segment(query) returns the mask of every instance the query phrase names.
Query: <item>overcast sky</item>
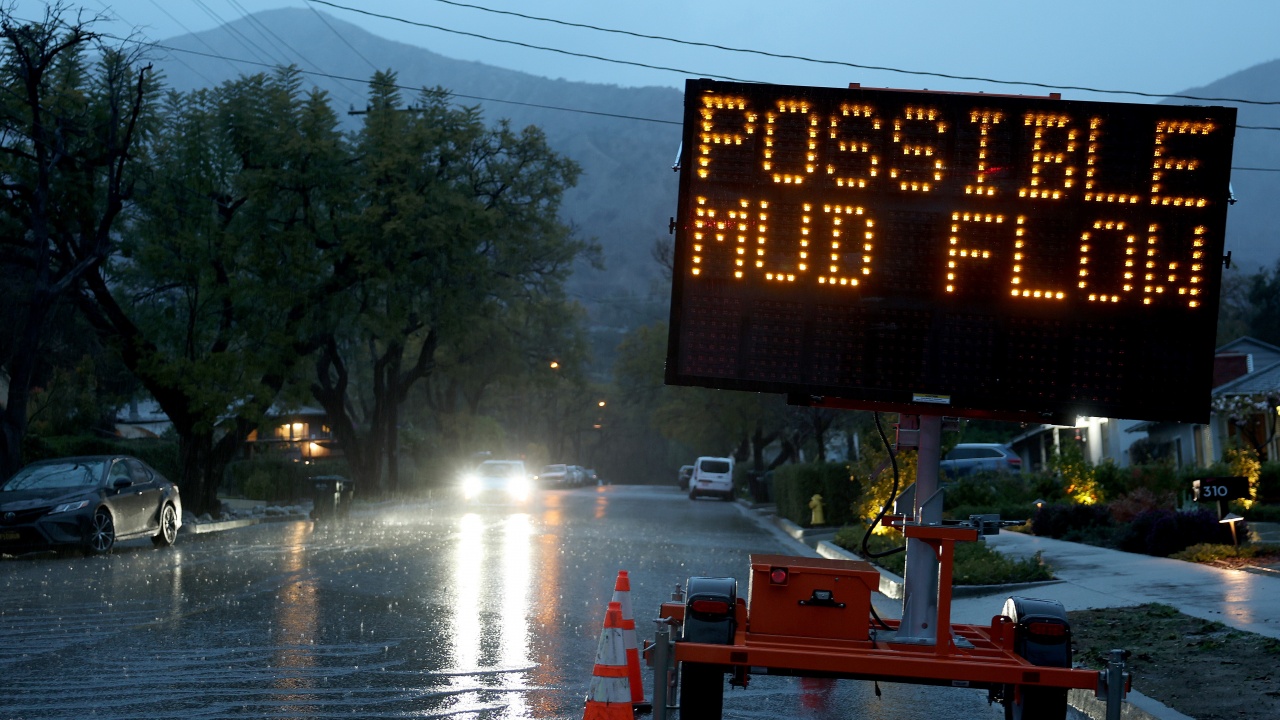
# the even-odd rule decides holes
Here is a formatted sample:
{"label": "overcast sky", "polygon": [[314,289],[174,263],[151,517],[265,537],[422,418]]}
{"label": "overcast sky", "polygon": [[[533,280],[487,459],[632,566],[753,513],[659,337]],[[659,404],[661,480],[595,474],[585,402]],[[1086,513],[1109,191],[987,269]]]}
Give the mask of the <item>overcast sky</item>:
{"label": "overcast sky", "polygon": [[[801,0],[797,1],[653,0],[627,3],[591,0],[333,0],[337,4],[467,33],[637,63],[674,68],[678,71],[657,70],[527,48],[379,18],[305,0],[63,0],[72,6],[116,17],[113,33],[135,28],[154,41],[210,28],[248,13],[279,7],[311,7],[380,35],[454,57],[566,79],[623,85],[681,85],[688,76],[722,77],[779,83],[842,86],[855,81],[867,86],[998,92],[1048,92],[1040,90],[771,58],[563,26],[468,8],[467,4],[600,27],[725,46],[858,64],[1005,80],[1166,93],[1202,85],[1245,68],[1280,57],[1280,0],[891,0]],[[15,4],[20,18],[42,14],[44,2],[21,0]],[[1066,89],[1064,98],[1143,101],[1132,97],[1101,97]]]}

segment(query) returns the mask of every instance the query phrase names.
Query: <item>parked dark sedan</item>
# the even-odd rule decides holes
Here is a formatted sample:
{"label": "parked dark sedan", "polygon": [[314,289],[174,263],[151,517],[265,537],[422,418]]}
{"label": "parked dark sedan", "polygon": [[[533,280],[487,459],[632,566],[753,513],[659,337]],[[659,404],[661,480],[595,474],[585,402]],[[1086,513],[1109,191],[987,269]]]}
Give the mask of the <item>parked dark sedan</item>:
{"label": "parked dark sedan", "polygon": [[123,456],[84,456],[34,462],[20,470],[0,487],[0,552],[14,554],[43,549],[81,549],[89,554],[109,554],[117,541],[149,536],[157,547],[169,546],[174,542],[181,524],[182,510],[178,487],[137,458]]}

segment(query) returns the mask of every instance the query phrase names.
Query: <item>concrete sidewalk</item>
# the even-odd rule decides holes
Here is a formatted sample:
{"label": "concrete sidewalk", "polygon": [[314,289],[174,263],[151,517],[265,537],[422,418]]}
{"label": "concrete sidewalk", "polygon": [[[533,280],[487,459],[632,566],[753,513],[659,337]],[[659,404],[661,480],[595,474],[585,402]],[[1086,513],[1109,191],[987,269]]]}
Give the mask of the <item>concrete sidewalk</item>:
{"label": "concrete sidewalk", "polygon": [[[1028,557],[1040,551],[1060,582],[1038,586],[1023,594],[1060,601],[1069,610],[1161,603],[1177,608],[1182,613],[1273,638],[1280,638],[1280,577],[1124,552],[1013,532],[1003,532],[985,539],[992,548],[1013,557]],[[986,623],[999,609],[998,598],[986,595],[956,599],[953,603],[953,620],[963,623]],[[1008,595],[1007,589],[1000,589],[992,595]]]}

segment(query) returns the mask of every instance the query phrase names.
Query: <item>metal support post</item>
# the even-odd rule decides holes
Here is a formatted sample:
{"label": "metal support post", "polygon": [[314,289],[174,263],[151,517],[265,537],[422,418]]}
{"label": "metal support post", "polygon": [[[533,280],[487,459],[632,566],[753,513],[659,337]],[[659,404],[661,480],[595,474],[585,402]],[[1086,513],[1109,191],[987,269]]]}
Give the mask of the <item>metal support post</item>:
{"label": "metal support post", "polygon": [[[935,550],[922,540],[907,538],[906,563],[904,574],[904,586],[902,620],[895,640],[929,644],[934,643],[940,629],[935,627],[938,617],[939,562]],[[941,525],[942,505],[940,498],[933,498],[939,487],[939,465],[941,457],[941,416],[921,415],[919,419],[919,440],[913,514],[916,522],[922,525]]]}
{"label": "metal support post", "polygon": [[1109,659],[1106,672],[1107,681],[1106,714],[1106,720],[1121,720],[1122,701],[1125,694],[1126,675],[1125,670],[1125,661],[1126,651],[1118,649],[1112,649],[1109,654]]}
{"label": "metal support post", "polygon": [[664,619],[655,620],[657,626],[653,650],[653,681],[652,710],[654,720],[666,720],[668,709],[675,705],[668,705],[668,698],[675,699],[674,689],[675,675],[670,649],[670,624]]}

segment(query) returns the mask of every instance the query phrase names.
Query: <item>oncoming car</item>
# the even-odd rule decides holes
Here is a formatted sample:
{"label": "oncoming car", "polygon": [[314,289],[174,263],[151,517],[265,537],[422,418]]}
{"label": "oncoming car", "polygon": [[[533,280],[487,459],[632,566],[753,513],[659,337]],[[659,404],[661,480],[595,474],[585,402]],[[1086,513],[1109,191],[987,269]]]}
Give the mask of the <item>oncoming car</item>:
{"label": "oncoming car", "polygon": [[44,549],[80,549],[89,554],[106,554],[111,552],[117,541],[149,536],[157,547],[173,545],[181,525],[182,509],[178,487],[140,460],[126,456],[82,456],[34,462],[21,469],[0,487],[0,552],[14,554]]}
{"label": "oncoming car", "polygon": [[476,470],[464,476],[462,484],[463,497],[467,500],[492,500],[504,502],[522,502],[530,498],[532,491],[532,483],[521,460],[487,460],[480,464]]}

